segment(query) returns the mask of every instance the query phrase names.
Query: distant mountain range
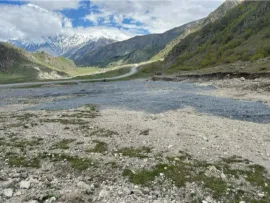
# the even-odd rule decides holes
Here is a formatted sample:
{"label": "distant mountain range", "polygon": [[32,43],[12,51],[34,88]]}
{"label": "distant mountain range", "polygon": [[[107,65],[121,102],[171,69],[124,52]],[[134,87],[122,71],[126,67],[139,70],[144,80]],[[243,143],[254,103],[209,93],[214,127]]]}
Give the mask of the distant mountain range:
{"label": "distant mountain range", "polygon": [[217,9],[213,12],[206,18],[192,22],[170,30],[164,33],[160,34],[153,34],[149,35],[139,36],[123,41],[114,43],[104,46],[100,47],[88,52],[84,52],[84,54],[77,57],[70,57],[77,65],[88,66],[99,66],[101,67],[118,65],[132,63],[138,63],[143,61],[160,59],[166,57],[169,52],[171,51],[174,46],[191,33],[201,29],[208,24],[213,22],[225,15],[227,11],[239,4],[242,0],[229,0],[231,1],[226,1]]}
{"label": "distant mountain range", "polygon": [[8,42],[18,47],[30,52],[43,51],[53,56],[58,56],[65,55],[67,58],[74,54],[77,50],[85,46],[88,46],[88,50],[90,51],[99,47],[121,40],[126,39],[113,36],[101,34],[99,37],[88,34],[82,33],[78,33],[70,36],[66,36],[62,35],[51,37],[44,37],[40,40],[26,39],[17,39],[9,40]]}
{"label": "distant mountain range", "polygon": [[82,45],[83,46],[77,46],[71,49],[63,54],[64,57],[69,58],[75,61],[79,59],[80,58],[84,57],[87,53],[91,52],[97,49],[113,43],[117,41],[116,40],[103,38],[101,38],[94,40],[90,40]]}
{"label": "distant mountain range", "polygon": [[142,36],[137,36],[124,41],[116,42],[116,39],[110,39],[103,37],[95,38],[78,34],[68,38],[61,36],[54,38],[46,38],[43,43],[32,43],[25,40],[17,40],[18,46],[31,51],[42,50],[52,50],[66,57],[74,60],[76,64],[62,57],[52,57],[43,52],[29,53],[21,49],[16,48],[6,43],[0,43],[0,73],[11,75],[18,77],[24,77],[28,74],[33,78],[41,72],[51,73],[53,70],[60,74],[67,74],[75,70],[76,65],[102,67],[131,63],[137,63],[148,60],[165,58],[164,62],[160,62],[162,68],[170,69],[170,73],[181,71],[215,66],[226,63],[233,63],[237,61],[251,61],[256,60],[270,56],[270,1],[250,1],[232,0],[226,1],[206,18],[186,24],[168,31],[162,34],[154,34]]}
{"label": "distant mountain range", "polygon": [[206,18],[192,22],[170,30],[161,34],[153,34],[141,36],[137,36],[126,40],[122,37],[110,36],[110,33],[101,32],[100,36],[92,36],[91,34],[79,33],[69,36],[65,36],[61,35],[53,37],[47,37],[37,41],[26,39],[18,39],[8,41],[12,44],[29,52],[43,51],[53,56],[63,56],[72,60],[79,66],[97,66],[102,67],[119,65],[131,63],[138,63],[143,61],[154,60],[165,58],[172,49],[175,46],[189,35],[201,29],[210,23],[212,23],[221,18],[227,13],[227,11],[239,4],[243,0],[227,0],[220,7],[213,12]]}
{"label": "distant mountain range", "polygon": [[102,67],[110,65],[118,65],[132,63],[136,63],[149,60],[153,56],[158,53],[158,51],[164,48],[166,44],[179,35],[184,32],[187,27],[193,25],[193,22],[188,24],[175,28],[166,32],[162,34],[153,34],[141,36],[137,36],[133,38],[123,41],[114,43],[101,47],[89,52],[85,53],[81,56],[76,58],[71,58],[77,65],[88,66],[98,66]]}

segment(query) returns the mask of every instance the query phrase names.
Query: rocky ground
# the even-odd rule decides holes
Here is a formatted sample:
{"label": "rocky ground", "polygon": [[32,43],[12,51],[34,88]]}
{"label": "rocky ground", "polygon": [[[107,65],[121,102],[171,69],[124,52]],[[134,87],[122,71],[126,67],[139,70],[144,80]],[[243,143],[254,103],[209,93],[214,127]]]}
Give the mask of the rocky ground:
{"label": "rocky ground", "polygon": [[[191,82],[195,83],[199,85],[207,86],[211,85],[216,87],[216,91],[206,94],[221,97],[229,97],[234,99],[238,99],[254,101],[259,101],[263,102],[268,105],[270,105],[270,73],[266,73],[268,74],[267,78],[264,74],[256,74],[240,73],[235,75],[228,73],[215,73],[211,74],[203,74],[189,75],[167,76],[156,76],[151,79],[157,81],[161,80],[166,81],[183,82],[181,81],[187,82]],[[246,78],[242,76],[248,77]],[[259,77],[264,76],[266,77]]]}
{"label": "rocky ground", "polygon": [[200,80],[200,84],[205,85],[213,85],[218,88],[217,89],[214,94],[219,97],[230,97],[236,99],[241,99],[255,101],[261,101],[270,106],[270,79],[268,78],[246,79],[243,77],[240,78],[228,79],[219,80],[201,81]]}
{"label": "rocky ground", "polygon": [[206,203],[229,202],[270,202],[270,124],[259,124],[200,114],[189,108],[154,115],[141,112],[113,109],[99,111],[98,107],[91,105],[72,110],[52,111],[24,111],[23,108],[41,102],[41,98],[33,100],[24,100],[18,99],[18,104],[0,107],[0,202],[11,203],[21,203],[60,202],[64,203],[103,202],[153,202],[157,203],[174,202],[201,202]]}

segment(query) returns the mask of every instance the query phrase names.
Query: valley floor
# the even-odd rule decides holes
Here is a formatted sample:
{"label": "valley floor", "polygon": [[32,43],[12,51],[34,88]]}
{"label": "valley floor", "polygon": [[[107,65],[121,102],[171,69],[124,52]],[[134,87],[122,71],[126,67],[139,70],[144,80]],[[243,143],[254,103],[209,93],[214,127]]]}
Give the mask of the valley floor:
{"label": "valley floor", "polygon": [[[34,97],[22,102],[13,97],[13,104],[0,107],[0,189],[0,202],[12,203],[65,202],[75,203],[86,202],[198,202],[270,202],[270,139],[269,135],[270,125],[229,119],[200,113],[191,108],[187,108],[155,114],[112,108],[97,111],[96,106],[90,105],[75,109],[54,111],[42,110],[31,111],[24,108],[46,101],[57,99],[52,97]],[[216,96],[230,95],[235,98],[258,99],[261,95],[265,95],[265,102],[269,102],[269,97],[259,91],[250,97],[250,88],[245,92],[243,86],[256,86],[256,82],[235,80],[211,81],[206,84],[213,84],[220,88],[215,91]]]}

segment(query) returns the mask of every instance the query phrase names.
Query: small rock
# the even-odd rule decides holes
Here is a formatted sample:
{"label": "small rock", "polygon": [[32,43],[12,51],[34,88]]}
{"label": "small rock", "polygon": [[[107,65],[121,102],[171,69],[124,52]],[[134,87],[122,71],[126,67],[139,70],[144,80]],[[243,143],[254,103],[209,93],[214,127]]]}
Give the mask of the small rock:
{"label": "small rock", "polygon": [[238,203],[247,203],[245,201],[241,201]]}
{"label": "small rock", "polygon": [[125,194],[130,194],[131,192],[129,188],[125,187],[124,186],[123,191]]}
{"label": "small rock", "polygon": [[173,145],[169,145],[168,148],[169,149],[173,147]]}
{"label": "small rock", "polygon": [[220,176],[222,180],[226,180],[226,175],[222,172]]}
{"label": "small rock", "polygon": [[20,177],[20,173],[14,173],[13,175],[12,173],[12,178],[16,178]]}
{"label": "small rock", "polygon": [[21,190],[19,190],[13,195],[16,196],[20,196],[22,194]]}
{"label": "small rock", "polygon": [[207,201],[203,200],[202,203],[209,203]]}
{"label": "small rock", "polygon": [[28,124],[24,124],[24,128],[26,128],[26,129],[30,127],[30,125]]}
{"label": "small rock", "polygon": [[11,186],[13,183],[14,185],[14,181],[12,179],[8,179],[10,180],[3,182],[0,186],[0,187],[7,188]]}
{"label": "small rock", "polygon": [[30,187],[30,181],[21,181],[20,184],[20,188],[25,189],[29,189]]}
{"label": "small rock", "polygon": [[240,78],[241,81],[245,81],[245,78],[243,77]]}
{"label": "small rock", "polygon": [[83,190],[86,191],[91,191],[92,187],[84,182],[82,181],[81,181],[77,183],[77,187],[78,187]]}
{"label": "small rock", "polygon": [[3,193],[5,197],[8,197],[9,198],[13,196],[13,189],[9,188],[8,189],[4,189]]}
{"label": "small rock", "polygon": [[99,198],[104,198],[109,197],[110,193],[109,191],[105,190],[101,190],[99,194]]}
{"label": "small rock", "polygon": [[31,201],[27,202],[28,203],[40,203],[36,200],[29,200]]}
{"label": "small rock", "polygon": [[263,193],[259,193],[257,194],[259,198],[261,198],[265,197],[265,194]]}
{"label": "small rock", "polygon": [[51,197],[50,199],[45,200],[45,202],[43,203],[52,203],[56,201],[56,198],[55,197]]}

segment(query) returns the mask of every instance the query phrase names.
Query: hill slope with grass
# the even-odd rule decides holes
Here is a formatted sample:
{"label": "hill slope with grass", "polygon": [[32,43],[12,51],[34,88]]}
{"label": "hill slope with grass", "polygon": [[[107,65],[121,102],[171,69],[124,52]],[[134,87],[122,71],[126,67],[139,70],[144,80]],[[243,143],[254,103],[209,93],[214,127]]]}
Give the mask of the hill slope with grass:
{"label": "hill slope with grass", "polygon": [[137,36],[127,40],[107,45],[83,55],[75,59],[75,64],[82,66],[98,66],[102,67],[110,65],[119,65],[133,63],[138,63],[143,61],[147,61],[150,59],[166,46],[166,44],[185,31],[186,27],[194,23],[194,22],[187,24],[173,29],[161,34],[153,34],[141,36]]}
{"label": "hill slope with grass", "polygon": [[207,25],[199,31],[196,32],[189,35],[174,47],[165,59],[165,65],[176,71],[183,70],[197,69],[212,66],[229,63],[233,63],[237,61],[248,61],[257,60],[261,58],[264,58],[270,55],[270,46],[269,42],[270,38],[270,1],[244,1],[244,2],[231,10],[222,18],[214,22]]}
{"label": "hill slope with grass", "polygon": [[33,81],[39,79],[52,79],[61,78],[62,76],[66,76],[74,72],[76,67],[73,61],[66,59],[62,57],[53,57],[43,52],[29,53],[21,49],[15,47],[8,43],[0,42],[0,82],[3,83],[10,82],[14,82]]}
{"label": "hill slope with grass", "polygon": [[153,57],[152,60],[156,60],[160,59],[165,58],[168,54],[173,48],[175,46],[179,43],[187,36],[190,34],[195,32],[201,29],[205,26],[210,23],[212,23],[221,18],[225,16],[225,15],[228,11],[241,3],[241,0],[228,0],[226,1],[214,11],[207,16],[209,17],[204,18],[194,22],[194,23],[187,27],[183,33],[182,33],[177,37],[168,43],[165,48],[161,50],[158,54]]}

